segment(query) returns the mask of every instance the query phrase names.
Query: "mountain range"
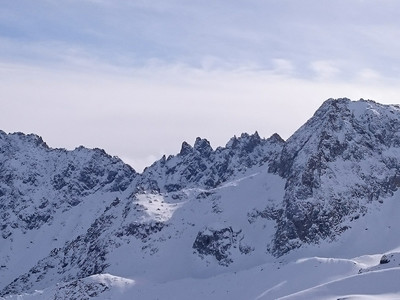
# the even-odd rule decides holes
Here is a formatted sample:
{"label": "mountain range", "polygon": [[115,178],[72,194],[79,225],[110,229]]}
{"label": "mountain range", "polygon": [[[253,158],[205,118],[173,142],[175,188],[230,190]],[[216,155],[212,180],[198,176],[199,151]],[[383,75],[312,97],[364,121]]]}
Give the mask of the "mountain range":
{"label": "mountain range", "polygon": [[313,116],[286,141],[276,134],[264,140],[257,132],[231,138],[225,146],[213,149],[207,139],[197,138],[192,146],[184,141],[178,154],[160,158],[140,174],[117,157],[111,156],[102,150],[79,147],[72,151],[50,148],[38,135],[0,132],[0,299],[334,299],[400,299],[400,220],[400,106],[379,104],[371,100],[353,101],[344,98],[326,100]]}

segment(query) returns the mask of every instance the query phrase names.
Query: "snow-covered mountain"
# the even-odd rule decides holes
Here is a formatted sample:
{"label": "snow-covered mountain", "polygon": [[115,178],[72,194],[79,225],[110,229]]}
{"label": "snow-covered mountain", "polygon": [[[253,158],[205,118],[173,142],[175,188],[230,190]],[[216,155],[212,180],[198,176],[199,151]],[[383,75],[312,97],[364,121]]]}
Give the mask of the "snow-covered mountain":
{"label": "snow-covered mountain", "polygon": [[139,174],[119,159],[108,155],[103,150],[80,147],[72,151],[50,148],[36,135],[0,133],[0,298],[11,299],[311,299],[371,296],[400,299],[400,239],[398,235],[400,206],[400,107],[396,105],[382,105],[369,100],[329,99],[317,111],[314,116],[285,142],[276,134],[267,139],[261,138],[258,133],[232,138],[225,147],[213,149],[206,139],[197,138],[193,146],[185,142],[177,155],[162,158]]}

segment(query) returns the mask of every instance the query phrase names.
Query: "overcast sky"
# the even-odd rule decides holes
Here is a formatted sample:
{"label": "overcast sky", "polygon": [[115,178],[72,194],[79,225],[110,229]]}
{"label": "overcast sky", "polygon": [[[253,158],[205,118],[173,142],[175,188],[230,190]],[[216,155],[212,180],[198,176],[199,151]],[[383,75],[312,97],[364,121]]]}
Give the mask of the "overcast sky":
{"label": "overcast sky", "polygon": [[268,137],[277,131],[285,140],[309,118],[325,99],[341,97],[373,99],[382,103],[400,103],[400,1],[394,0],[191,0],[15,0],[0,2],[0,129],[7,132],[37,133],[52,147],[74,148],[80,145],[103,148],[110,154],[118,156],[139,171],[165,154],[177,154],[183,140],[192,144],[197,136],[207,138],[214,147],[223,146],[234,135],[258,131],[261,136]]}

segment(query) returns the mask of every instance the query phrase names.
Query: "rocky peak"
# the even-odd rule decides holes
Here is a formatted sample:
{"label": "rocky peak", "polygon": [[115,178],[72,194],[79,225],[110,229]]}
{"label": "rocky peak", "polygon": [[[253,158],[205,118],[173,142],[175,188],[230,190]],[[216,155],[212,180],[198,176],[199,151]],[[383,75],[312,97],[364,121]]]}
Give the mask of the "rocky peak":
{"label": "rocky peak", "polygon": [[285,143],[285,141],[279,134],[275,133],[269,138],[268,137],[268,141],[272,143],[283,144]]}
{"label": "rocky peak", "polygon": [[[283,148],[280,158],[272,164],[271,171],[276,172],[287,179],[284,203],[284,212],[278,226],[277,237],[277,253],[281,253],[303,243],[334,236],[342,231],[340,227],[334,228],[346,217],[358,213],[365,208],[366,203],[392,194],[395,188],[392,184],[398,176],[394,169],[400,170],[400,164],[396,154],[400,145],[400,112],[397,106],[383,105],[368,100],[354,101],[342,97],[342,99],[329,99],[319,108],[312,118],[289,138]],[[352,196],[346,197],[338,190],[336,186],[346,186],[346,191]],[[353,174],[348,178],[342,174]],[[342,177],[347,179],[347,183],[343,181]],[[320,225],[315,229],[315,223]]]}
{"label": "rocky peak", "polygon": [[48,145],[43,141],[42,137],[35,134],[30,134],[26,135],[22,133],[18,132],[20,133],[11,134],[11,136],[18,136],[20,139],[25,141],[25,142],[34,144],[35,146],[42,147],[46,149],[49,149]]}
{"label": "rocky peak", "polygon": [[188,155],[189,154],[193,152],[193,147],[186,142],[184,141],[182,144],[181,149],[179,154],[182,156]]}
{"label": "rocky peak", "polygon": [[263,140],[260,137],[257,131],[254,134],[250,135],[246,133],[242,133],[240,137],[238,138],[235,136],[227,143],[226,148],[229,148],[233,150],[239,150],[244,151],[249,153],[253,151],[255,147],[261,144]]}
{"label": "rocky peak", "polygon": [[199,153],[200,155],[209,156],[213,151],[213,150],[208,140],[204,139],[202,139],[199,137],[197,137],[195,142],[194,145],[193,149]]}
{"label": "rocky peak", "polygon": [[47,150],[50,149],[40,136],[33,134],[24,134],[20,132],[8,134],[1,130],[0,135],[0,145],[2,153],[10,152],[8,154],[22,150],[22,151],[27,148],[32,149],[34,148]]}
{"label": "rocky peak", "polygon": [[348,107],[348,106],[351,101],[350,99],[346,98],[341,98],[333,99],[335,98],[330,98],[323,102],[323,103],[320,107],[314,114],[314,116],[318,116],[326,112],[335,111],[337,112]]}

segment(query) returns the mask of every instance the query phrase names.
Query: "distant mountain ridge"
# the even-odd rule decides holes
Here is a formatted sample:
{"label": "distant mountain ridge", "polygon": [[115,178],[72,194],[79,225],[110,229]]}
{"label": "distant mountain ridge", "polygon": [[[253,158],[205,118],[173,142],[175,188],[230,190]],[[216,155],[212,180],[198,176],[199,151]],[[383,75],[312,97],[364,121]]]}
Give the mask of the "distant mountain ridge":
{"label": "distant mountain ridge", "polygon": [[[80,147],[72,151],[49,148],[39,136],[19,133],[9,134],[0,131],[0,231],[2,242],[0,248],[0,295],[4,297],[46,289],[62,282],[65,289],[72,288],[67,282],[75,282],[73,287],[89,282],[95,290],[96,297],[112,289],[112,285],[92,284],[94,276],[106,276],[107,280],[120,280],[103,274],[109,273],[122,278],[142,278],[154,282],[163,282],[185,278],[207,278],[228,272],[235,272],[282,259],[297,249],[310,249],[323,243],[334,244],[346,232],[350,232],[355,224],[393,197],[400,186],[400,106],[380,104],[370,100],[353,101],[343,98],[326,100],[312,117],[285,142],[277,133],[267,139],[261,138],[257,132],[232,138],[225,147],[212,148],[206,139],[197,138],[193,147],[184,141],[178,154],[162,158],[139,173],[116,157],[112,157],[102,150]],[[77,299],[90,299],[79,292],[68,291],[69,295],[77,293]]]}

